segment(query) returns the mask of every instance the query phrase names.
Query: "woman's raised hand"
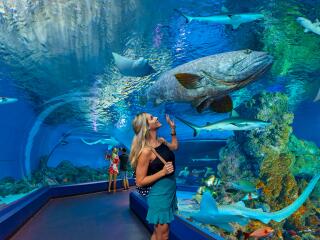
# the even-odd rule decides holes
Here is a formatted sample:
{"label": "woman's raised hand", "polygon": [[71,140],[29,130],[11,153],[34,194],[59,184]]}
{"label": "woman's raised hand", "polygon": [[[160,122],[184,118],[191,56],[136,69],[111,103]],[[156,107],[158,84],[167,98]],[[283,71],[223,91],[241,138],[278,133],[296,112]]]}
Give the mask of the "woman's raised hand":
{"label": "woman's raised hand", "polygon": [[169,125],[171,128],[171,129],[175,128],[175,124],[173,119],[172,121],[167,113],[166,115],[166,120]]}

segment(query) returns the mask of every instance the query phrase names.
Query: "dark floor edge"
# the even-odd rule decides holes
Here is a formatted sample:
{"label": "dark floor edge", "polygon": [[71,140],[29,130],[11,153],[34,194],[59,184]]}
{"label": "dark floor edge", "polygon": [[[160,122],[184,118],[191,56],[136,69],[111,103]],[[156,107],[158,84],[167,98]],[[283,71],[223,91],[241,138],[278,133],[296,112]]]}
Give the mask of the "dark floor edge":
{"label": "dark floor edge", "polygon": [[[97,192],[106,191],[108,186],[109,181],[98,181],[100,182],[95,182],[67,185],[44,187],[35,191],[12,203],[3,209],[0,210],[0,240],[6,239],[12,236],[33,216],[52,198],[58,198],[93,193]],[[117,188],[120,188],[122,185],[122,180],[117,180]],[[134,179],[129,179],[129,185],[135,185]]]}

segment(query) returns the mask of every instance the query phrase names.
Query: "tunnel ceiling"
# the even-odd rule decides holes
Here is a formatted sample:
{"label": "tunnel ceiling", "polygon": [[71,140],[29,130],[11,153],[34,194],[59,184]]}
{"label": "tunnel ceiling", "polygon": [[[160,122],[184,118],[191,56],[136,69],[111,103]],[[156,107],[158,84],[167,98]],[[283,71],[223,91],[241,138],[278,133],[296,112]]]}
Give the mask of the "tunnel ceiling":
{"label": "tunnel ceiling", "polygon": [[[173,67],[200,57],[225,51],[252,48],[258,50],[268,50],[265,45],[271,35],[267,32],[269,26],[278,26],[283,23],[278,22],[266,10],[280,12],[284,9],[296,14],[305,14],[307,7],[298,5],[292,10],[288,1],[252,1],[248,4],[242,3],[241,8],[233,1],[218,2],[204,1],[196,6],[193,1],[174,1],[166,0],[159,2],[143,0],[89,0],[82,1],[74,0],[16,0],[10,1],[0,0],[0,61],[8,70],[1,77],[10,79],[21,92],[21,97],[32,103],[37,114],[44,110],[48,101],[60,96],[84,97],[79,93],[86,93],[89,97],[76,103],[69,103],[57,109],[44,121],[49,124],[70,123],[104,124],[108,121],[115,125],[120,119],[129,118],[132,114],[144,109],[141,100],[145,89],[155,81],[160,74]],[[258,82],[254,85],[233,94],[235,104],[247,99],[257,92],[266,89],[270,86],[276,88],[284,88],[293,102],[307,98],[319,81],[314,70],[318,67],[312,63],[319,59],[318,54],[303,71],[295,67],[273,71],[273,78],[266,78],[265,82]],[[188,12],[192,15],[206,16],[221,13],[221,6],[225,6],[234,12],[263,12],[267,17],[264,22],[241,26],[237,31],[220,25],[186,24],[184,19],[174,10],[178,9]],[[151,65],[156,69],[155,73],[146,77],[126,77],[120,74],[114,63],[111,52],[115,52],[135,59],[142,57],[149,59]],[[163,110],[167,112],[181,110],[174,106],[170,111],[170,105]],[[271,79],[276,79],[280,83],[274,86]],[[277,66],[288,66],[280,62]],[[276,56],[275,61],[281,61]],[[245,38],[238,37],[246,34]],[[284,80],[284,75],[289,77]],[[319,11],[313,8],[313,12]]]}

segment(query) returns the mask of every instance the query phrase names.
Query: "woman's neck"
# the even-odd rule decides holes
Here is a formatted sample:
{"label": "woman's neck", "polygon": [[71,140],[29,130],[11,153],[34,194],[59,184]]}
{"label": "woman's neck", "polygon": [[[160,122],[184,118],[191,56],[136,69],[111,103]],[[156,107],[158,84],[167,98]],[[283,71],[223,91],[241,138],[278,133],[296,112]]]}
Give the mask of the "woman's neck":
{"label": "woman's neck", "polygon": [[159,143],[157,137],[157,132],[155,131],[150,131],[149,134],[149,138],[147,139],[147,143],[149,146],[156,147]]}

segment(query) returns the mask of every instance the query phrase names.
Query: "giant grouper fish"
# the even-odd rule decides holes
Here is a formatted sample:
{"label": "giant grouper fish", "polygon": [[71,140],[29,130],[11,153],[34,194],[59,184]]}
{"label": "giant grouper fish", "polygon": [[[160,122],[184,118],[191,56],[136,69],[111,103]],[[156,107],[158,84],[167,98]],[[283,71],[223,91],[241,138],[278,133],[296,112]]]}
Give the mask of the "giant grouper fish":
{"label": "giant grouper fish", "polygon": [[247,225],[250,219],[258,220],[264,223],[264,224],[268,224],[271,220],[279,222],[289,217],[300,208],[307,199],[315,187],[320,177],[320,174],[316,174],[311,180],[305,189],[299,197],[293,202],[288,206],[278,211],[272,212],[265,212],[261,209],[253,209],[245,207],[245,204],[241,201],[233,204],[227,205],[217,205],[215,200],[208,191],[205,192],[202,198],[200,205],[200,211],[197,212],[191,215],[191,218],[202,223],[214,225],[223,229],[231,232],[235,230],[230,223],[237,223],[243,226]]}
{"label": "giant grouper fish", "polygon": [[146,95],[147,99],[152,101],[157,105],[166,102],[181,102],[192,103],[199,113],[210,106],[213,111],[218,112],[228,112],[232,110],[232,101],[228,94],[234,91],[242,88],[248,84],[256,80],[271,66],[274,58],[265,52],[252,51],[248,49],[238,51],[228,52],[212,55],[194,60],[179,66],[162,74],[156,82],[148,88]]}

